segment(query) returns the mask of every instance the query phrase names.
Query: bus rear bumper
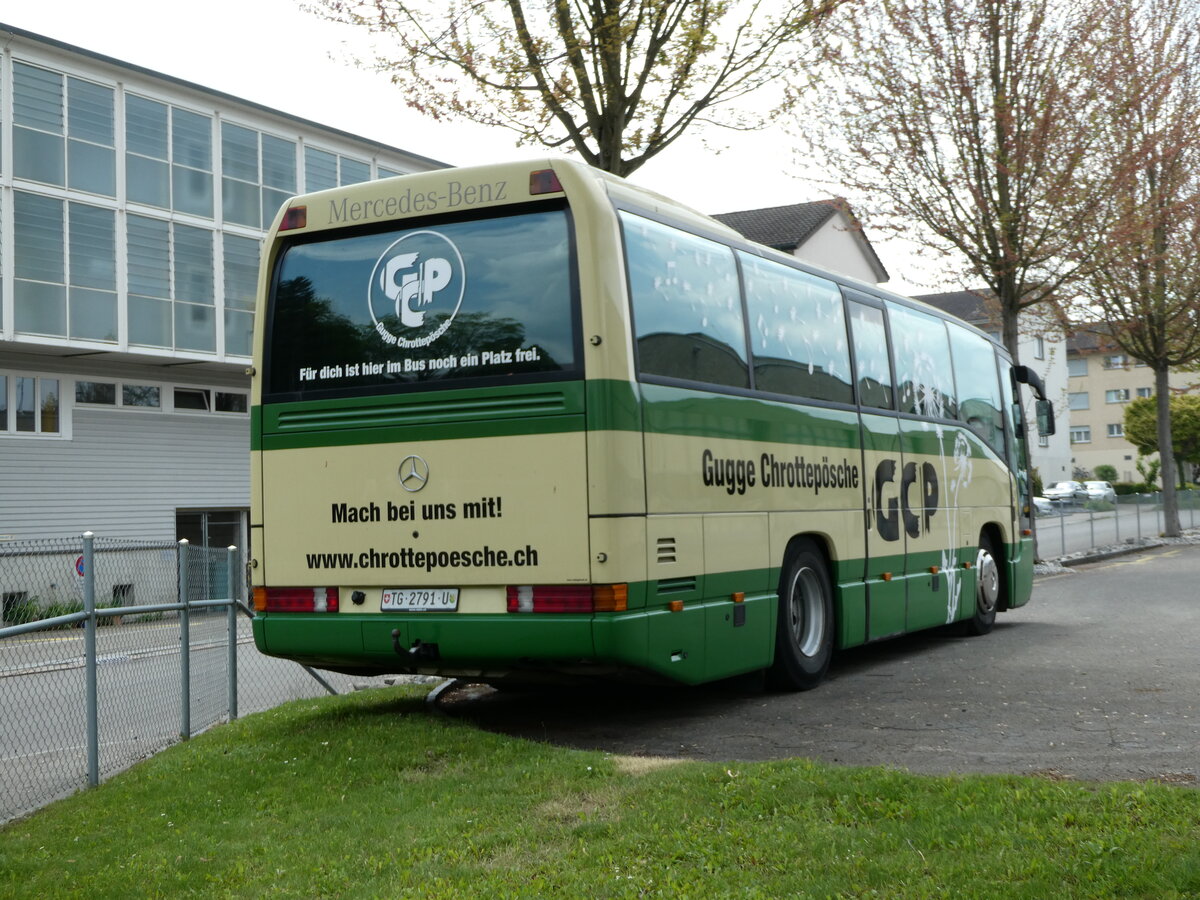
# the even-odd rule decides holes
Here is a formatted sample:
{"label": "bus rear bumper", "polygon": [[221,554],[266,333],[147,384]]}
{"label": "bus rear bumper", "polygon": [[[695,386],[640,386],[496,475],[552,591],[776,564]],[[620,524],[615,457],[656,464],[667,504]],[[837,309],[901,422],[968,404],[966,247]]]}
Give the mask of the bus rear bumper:
{"label": "bus rear bumper", "polygon": [[[466,615],[450,613],[382,614],[260,613],[252,623],[258,650],[319,668],[351,672],[386,674],[409,673],[494,680],[623,674],[693,684],[769,666],[773,636],[773,598],[764,596],[747,599],[745,616],[733,617],[730,602],[697,603],[678,613],[659,608],[589,615],[487,614]],[[744,627],[731,627],[736,617]]]}

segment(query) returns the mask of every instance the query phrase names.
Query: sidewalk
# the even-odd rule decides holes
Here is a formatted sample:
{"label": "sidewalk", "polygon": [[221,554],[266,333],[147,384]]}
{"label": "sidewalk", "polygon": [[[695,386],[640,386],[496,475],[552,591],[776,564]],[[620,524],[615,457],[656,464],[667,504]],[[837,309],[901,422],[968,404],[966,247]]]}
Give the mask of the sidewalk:
{"label": "sidewalk", "polygon": [[1118,544],[1091,548],[1048,560],[1041,560],[1035,563],[1035,576],[1057,575],[1070,573],[1073,566],[1130,554],[1157,547],[1173,545],[1200,544],[1200,528],[1185,528],[1179,537],[1147,537],[1140,539],[1130,538]]}

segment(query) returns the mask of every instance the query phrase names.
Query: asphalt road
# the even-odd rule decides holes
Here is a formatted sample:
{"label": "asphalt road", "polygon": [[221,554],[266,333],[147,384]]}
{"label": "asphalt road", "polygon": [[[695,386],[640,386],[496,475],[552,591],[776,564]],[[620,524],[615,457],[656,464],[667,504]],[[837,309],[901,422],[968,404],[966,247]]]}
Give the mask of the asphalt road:
{"label": "asphalt road", "polygon": [[993,633],[981,638],[962,637],[939,630],[847,651],[836,658],[827,681],[815,691],[797,694],[769,693],[749,679],[685,690],[655,689],[512,693],[465,687],[442,692],[439,707],[495,731],[559,744],[623,754],[719,760],[763,760],[803,756],[837,764],[897,767],[920,773],[1013,773],[1082,780],[1157,780],[1195,787],[1200,770],[1200,545],[1176,545],[1076,567],[1068,574],[1038,578],[1030,605],[999,616]]}

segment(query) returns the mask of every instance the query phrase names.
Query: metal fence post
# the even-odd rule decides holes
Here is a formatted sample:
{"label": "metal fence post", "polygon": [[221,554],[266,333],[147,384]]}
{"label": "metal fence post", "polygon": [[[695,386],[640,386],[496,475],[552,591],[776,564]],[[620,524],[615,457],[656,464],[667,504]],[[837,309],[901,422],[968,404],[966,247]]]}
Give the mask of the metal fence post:
{"label": "metal fence post", "polygon": [[1136,524],[1137,532],[1137,539],[1140,543],[1141,538],[1140,515],[1141,502],[1140,501],[1141,495],[1139,494],[1134,495],[1135,499]]}
{"label": "metal fence post", "polygon": [[93,787],[99,784],[99,757],[96,631],[94,545],[94,533],[86,532],[82,535],[83,593],[84,610],[87,616],[84,622],[85,691],[87,762],[88,784]]}
{"label": "metal fence post", "polygon": [[1115,543],[1119,544],[1121,540],[1120,537],[1120,528],[1119,523],[1121,511],[1120,508],[1120,495],[1114,495],[1114,507]]}
{"label": "metal fence post", "polygon": [[178,543],[180,626],[181,712],[181,723],[180,734],[182,740],[190,739],[190,628],[189,605],[190,600],[189,589],[189,543],[187,539],[182,539]]}
{"label": "metal fence post", "polygon": [[238,717],[237,701],[238,684],[237,673],[237,657],[238,653],[237,630],[237,560],[238,552],[235,545],[228,548],[228,594],[229,604],[227,608],[228,640],[228,715],[230,723]]}
{"label": "metal fence post", "polygon": [[1061,555],[1065,556],[1067,552],[1066,550],[1065,533],[1065,516],[1064,507],[1059,506],[1057,510],[1059,516],[1060,528],[1060,543]]}
{"label": "metal fence post", "polygon": [[1088,505],[1089,519],[1090,543],[1092,547],[1096,547],[1094,523],[1094,509],[1090,506],[1090,500]]}

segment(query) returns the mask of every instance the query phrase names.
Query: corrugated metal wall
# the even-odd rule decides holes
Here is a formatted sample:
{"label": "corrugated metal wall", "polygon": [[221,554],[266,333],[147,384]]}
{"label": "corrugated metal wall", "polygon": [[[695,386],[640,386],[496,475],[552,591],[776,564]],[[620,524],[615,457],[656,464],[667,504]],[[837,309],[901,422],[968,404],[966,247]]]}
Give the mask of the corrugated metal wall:
{"label": "corrugated metal wall", "polygon": [[[89,530],[101,536],[175,540],[175,511],[180,508],[246,508],[249,504],[249,417],[153,412],[79,407],[73,410],[73,432],[71,440],[9,437],[0,440],[0,535],[22,538],[73,535]],[[74,390],[68,380],[63,390]]]}

